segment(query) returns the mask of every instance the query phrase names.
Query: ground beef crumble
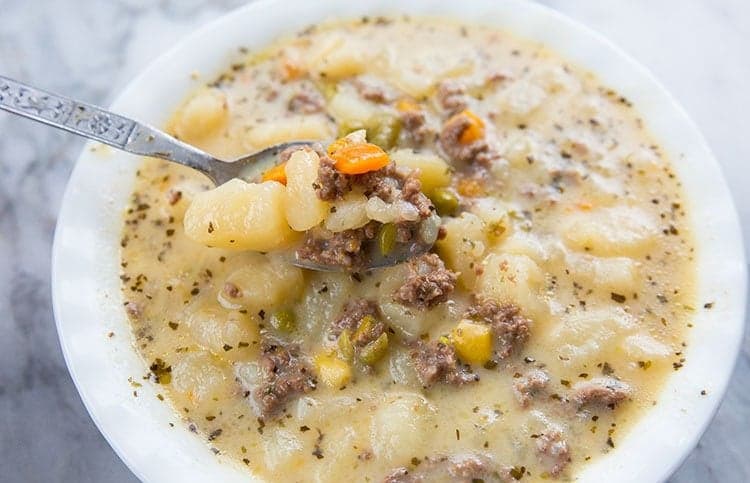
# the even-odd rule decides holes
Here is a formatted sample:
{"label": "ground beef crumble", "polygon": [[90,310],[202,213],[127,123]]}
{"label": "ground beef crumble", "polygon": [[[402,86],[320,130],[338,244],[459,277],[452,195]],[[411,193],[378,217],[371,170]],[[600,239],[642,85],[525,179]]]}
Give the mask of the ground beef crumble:
{"label": "ground beef crumble", "polygon": [[619,403],[625,400],[630,395],[631,389],[629,385],[612,377],[600,377],[585,381],[577,382],[573,387],[573,391],[572,400],[580,407],[587,405],[606,406],[613,409]]}
{"label": "ground beef crumble", "polygon": [[[334,338],[341,334],[345,328],[354,332],[360,324],[363,318],[368,315],[378,320],[380,315],[378,305],[372,301],[364,299],[357,299],[348,301],[345,306],[342,315],[337,319],[331,323],[330,331]],[[373,338],[377,338],[384,329],[384,328]]]}
{"label": "ground beef crumble", "polygon": [[559,476],[571,460],[569,445],[563,436],[563,433],[557,429],[549,429],[540,435],[536,440],[537,454],[542,464],[553,477]]}
{"label": "ground beef crumble", "polygon": [[324,110],[325,101],[318,92],[311,92],[303,91],[293,95],[289,100],[287,106],[288,110],[293,113],[309,114],[313,114],[321,112]]}
{"label": "ground beef crumble", "polygon": [[539,369],[533,369],[514,379],[513,384],[513,391],[516,398],[522,407],[527,407],[535,395],[546,387],[550,380],[548,375],[543,371]]}
{"label": "ground beef crumble", "polygon": [[445,123],[439,135],[439,143],[441,148],[448,157],[455,162],[469,164],[475,164],[481,167],[489,168],[493,162],[501,157],[499,153],[484,138],[466,143],[461,143],[460,138],[463,133],[469,126],[471,122],[470,118],[466,115],[462,113],[454,116]]}
{"label": "ground beef crumble", "polygon": [[471,372],[470,367],[460,364],[453,347],[438,341],[427,342],[417,341],[412,346],[409,354],[418,377],[424,388],[428,388],[439,382],[460,386],[464,384],[479,381],[479,376]]}
{"label": "ground beef crumble", "polygon": [[457,274],[445,268],[443,261],[435,254],[429,253],[408,261],[409,274],[405,282],[396,292],[394,296],[395,300],[402,304],[416,307],[420,309],[427,309],[446,301],[455,288],[457,280]]}
{"label": "ground beef crumble", "polygon": [[182,191],[173,189],[170,189],[167,194],[167,200],[169,204],[170,205],[174,205],[176,204],[182,199],[183,195]]}
{"label": "ground beef crumble", "polygon": [[426,483],[447,481],[461,483],[472,483],[477,481],[490,482],[508,482],[513,481],[509,468],[498,466],[489,456],[481,455],[467,454],[463,455],[432,457],[425,458],[415,469],[410,471],[404,467],[395,469],[384,479],[383,483]]}
{"label": "ground beef crumble", "polygon": [[394,163],[390,163],[382,169],[372,172],[359,175],[348,175],[340,173],[335,169],[333,160],[325,154],[321,158],[316,189],[319,199],[326,201],[333,201],[342,199],[355,186],[361,187],[367,197],[376,196],[389,204],[399,200],[407,201],[416,207],[422,218],[429,217],[433,210],[432,202],[421,191],[421,182],[414,171],[399,169]]}
{"label": "ground beef crumble", "polygon": [[401,113],[400,117],[403,129],[415,144],[422,145],[433,132],[426,123],[426,117],[424,112],[416,110],[410,110]]}
{"label": "ground beef crumble", "polygon": [[124,304],[125,310],[128,316],[132,319],[140,319],[142,315],[142,310],[140,305],[137,302],[129,301]]}
{"label": "ground beef crumble", "polygon": [[364,244],[375,237],[380,224],[376,222],[370,222],[365,226],[336,233],[329,232],[325,230],[316,230],[308,233],[302,245],[297,251],[297,257],[317,264],[338,266],[347,269],[355,269],[364,265],[367,260],[367,255],[362,249]]}
{"label": "ground beef crumble", "polygon": [[420,218],[425,218],[431,215],[434,208],[432,203],[428,197],[422,192],[422,185],[416,173],[413,171],[404,177],[400,195],[401,199],[405,200],[415,206],[419,212]]}
{"label": "ground beef crumble", "polygon": [[352,84],[360,96],[367,100],[375,103],[384,104],[392,101],[392,96],[388,93],[384,87],[377,85],[371,81],[369,81],[357,78],[352,81]]}
{"label": "ground beef crumble", "polygon": [[253,397],[263,418],[274,416],[290,401],[300,395],[315,389],[316,382],[309,367],[301,358],[299,347],[295,345],[284,346],[264,340],[261,347],[261,354],[259,364],[261,382],[253,392]]}
{"label": "ground beef crumble", "polygon": [[454,114],[467,108],[468,104],[466,90],[466,86],[456,81],[450,80],[446,80],[439,84],[436,95],[439,105],[449,114]]}
{"label": "ground beef crumble", "polygon": [[499,361],[506,358],[514,351],[524,344],[528,339],[530,331],[531,321],[522,315],[519,307],[514,304],[500,304],[492,300],[480,300],[465,313],[466,318],[485,322],[491,326],[495,340],[494,358]]}
{"label": "ground beef crumble", "polygon": [[[324,153],[320,154],[320,166],[315,187],[319,198],[326,201],[333,201],[341,199],[355,186],[360,187],[367,198],[377,197],[387,203],[405,202],[411,204],[416,210],[420,219],[416,221],[396,221],[396,242],[406,243],[412,240],[419,225],[419,221],[432,215],[434,208],[433,204],[421,190],[421,184],[415,172],[400,169],[392,162],[380,170],[359,175],[345,175],[335,170],[334,161]],[[348,269],[355,269],[366,264],[368,255],[363,251],[364,244],[375,237],[380,226],[379,222],[372,221],[363,227],[336,233],[326,232],[322,230],[307,232],[302,248],[298,250],[298,257],[317,263],[338,266]]]}
{"label": "ground beef crumble", "polygon": [[333,201],[341,198],[352,189],[352,177],[341,173],[333,167],[335,163],[329,156],[325,155],[320,157],[320,164],[316,189],[317,194],[320,199],[326,201]]}

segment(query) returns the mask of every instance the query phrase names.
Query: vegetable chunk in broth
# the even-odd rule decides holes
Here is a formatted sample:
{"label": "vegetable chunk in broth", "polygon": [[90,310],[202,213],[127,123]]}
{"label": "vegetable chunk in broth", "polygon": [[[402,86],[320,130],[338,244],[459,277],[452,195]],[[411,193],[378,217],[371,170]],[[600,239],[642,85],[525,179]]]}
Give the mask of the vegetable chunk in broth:
{"label": "vegetable chunk in broth", "polygon": [[[497,481],[573,479],[586,463],[616,449],[633,422],[659,401],[660,390],[669,374],[680,369],[694,302],[695,257],[686,202],[668,157],[651,137],[635,105],[547,47],[486,27],[422,18],[367,18],[315,26],[243,58],[217,79],[191,95],[172,117],[167,128],[181,139],[227,159],[286,140],[311,139],[320,143],[281,153],[278,166],[262,168],[254,179],[233,181],[215,189],[199,173],[147,158],[139,169],[122,234],[122,289],[137,348],[166,401],[214,451],[268,481]],[[363,246],[374,243],[385,255],[398,243],[438,238],[432,252],[387,269],[364,271]],[[341,272],[313,272],[290,265],[288,255],[296,246],[309,260],[340,265]]]}

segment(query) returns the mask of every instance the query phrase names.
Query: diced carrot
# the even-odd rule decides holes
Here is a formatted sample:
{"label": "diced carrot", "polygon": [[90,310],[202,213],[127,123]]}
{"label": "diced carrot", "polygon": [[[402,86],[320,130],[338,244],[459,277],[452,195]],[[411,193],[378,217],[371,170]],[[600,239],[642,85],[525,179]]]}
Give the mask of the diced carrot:
{"label": "diced carrot", "polygon": [[339,171],[345,174],[361,174],[377,170],[386,166],[389,162],[389,158],[385,151],[376,145],[369,143],[358,143],[356,144],[347,144],[339,148],[332,151],[329,146],[329,152],[331,157],[335,162],[335,168]]}
{"label": "diced carrot", "polygon": [[581,201],[576,204],[576,205],[578,209],[584,211],[588,211],[592,209],[593,207],[592,203],[591,203],[587,201]]}
{"label": "diced carrot", "polygon": [[262,181],[276,181],[284,185],[288,184],[287,183],[287,178],[285,170],[286,163],[282,163],[273,167],[266,171],[262,175]]}
{"label": "diced carrot", "polygon": [[398,111],[403,112],[411,112],[418,111],[420,108],[418,104],[408,98],[402,98],[397,101],[395,106]]}
{"label": "diced carrot", "polygon": [[327,149],[327,153],[332,156],[338,151],[346,147],[355,144],[348,137],[344,136],[336,140],[329,145]]}
{"label": "diced carrot", "polygon": [[458,141],[463,144],[467,144],[477,140],[484,136],[484,123],[481,118],[480,118],[470,110],[467,109],[457,114],[450,120],[448,122],[459,117],[464,117],[468,119],[468,125],[461,134]]}
{"label": "diced carrot", "polygon": [[485,190],[481,183],[478,180],[469,178],[460,179],[457,185],[457,190],[460,195],[467,197],[476,197],[481,196],[485,194]]}
{"label": "diced carrot", "polygon": [[304,68],[295,63],[288,59],[285,59],[281,64],[281,77],[283,82],[285,82],[296,79],[300,77],[305,73]]}

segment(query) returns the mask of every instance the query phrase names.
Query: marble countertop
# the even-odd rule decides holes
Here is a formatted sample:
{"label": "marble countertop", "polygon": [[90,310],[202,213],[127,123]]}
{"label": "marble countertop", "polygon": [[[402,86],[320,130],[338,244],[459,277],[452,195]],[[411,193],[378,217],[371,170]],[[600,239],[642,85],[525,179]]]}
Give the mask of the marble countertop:
{"label": "marble countertop", "polygon": [[[54,328],[49,288],[50,252],[56,216],[67,177],[83,144],[80,140],[0,112],[0,338],[0,479],[9,482],[123,482],[136,480],[99,433],[84,408],[65,367]],[[745,0],[633,0],[615,3],[584,0],[545,0],[541,1],[598,30],[651,69],[683,105],[702,130],[722,164],[742,218],[746,239],[750,233],[750,174],[746,113],[750,110],[750,66],[745,48],[750,44],[750,4]],[[238,0],[33,0],[0,0],[0,73],[106,106],[121,87],[152,59],[192,29],[245,2]],[[750,336],[746,335],[732,384],[718,414],[696,448],[670,481],[676,482],[750,482],[750,378]]]}

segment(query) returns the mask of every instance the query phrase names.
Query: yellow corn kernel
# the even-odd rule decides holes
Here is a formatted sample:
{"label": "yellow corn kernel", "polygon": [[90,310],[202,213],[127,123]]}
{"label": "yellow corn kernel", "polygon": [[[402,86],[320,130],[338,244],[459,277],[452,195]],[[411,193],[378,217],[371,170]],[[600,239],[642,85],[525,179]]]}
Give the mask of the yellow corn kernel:
{"label": "yellow corn kernel", "polygon": [[334,354],[325,353],[321,353],[314,357],[314,365],[319,381],[334,389],[339,389],[345,386],[351,380],[352,374],[351,368],[349,364],[337,358]]}
{"label": "yellow corn kernel", "polygon": [[395,106],[398,111],[403,112],[414,112],[420,109],[419,105],[412,100],[408,98],[401,98],[396,102]]}
{"label": "yellow corn kernel", "polygon": [[451,341],[459,357],[464,361],[471,364],[484,364],[490,359],[492,351],[492,336],[490,327],[486,325],[466,320],[462,320],[453,330],[451,334]]}

